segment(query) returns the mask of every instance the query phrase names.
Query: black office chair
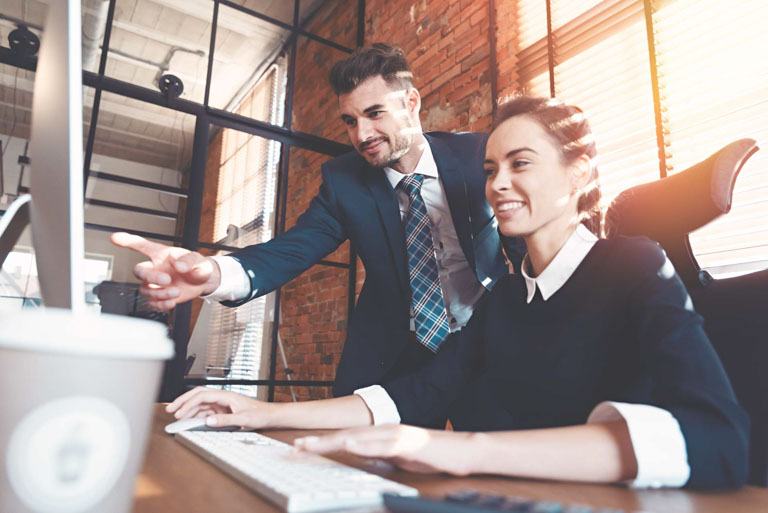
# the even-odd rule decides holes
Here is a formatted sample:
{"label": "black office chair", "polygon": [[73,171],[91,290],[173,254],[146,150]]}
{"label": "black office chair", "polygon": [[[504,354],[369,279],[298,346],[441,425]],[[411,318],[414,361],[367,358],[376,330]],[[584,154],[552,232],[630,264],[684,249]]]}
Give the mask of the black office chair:
{"label": "black office chair", "polygon": [[702,162],[664,179],[630,188],[619,195],[610,206],[606,218],[609,235],[644,235],[660,243],[689,291],[696,310],[703,316],[705,329],[721,359],[739,400],[751,417],[750,484],[768,487],[768,356],[768,269],[732,278],[716,279],[700,268],[691,250],[688,234],[730,210],[735,181],[744,163],[759,148],[753,139],[742,139],[729,144]]}

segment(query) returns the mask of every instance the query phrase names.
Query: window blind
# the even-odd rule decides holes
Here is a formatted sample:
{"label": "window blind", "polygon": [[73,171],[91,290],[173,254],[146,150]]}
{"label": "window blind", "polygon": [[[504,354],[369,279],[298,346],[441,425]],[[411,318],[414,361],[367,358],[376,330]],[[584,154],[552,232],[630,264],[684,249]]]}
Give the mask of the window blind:
{"label": "window blind", "polygon": [[768,3],[762,0],[742,0],[738,2],[724,2],[716,0],[678,0],[674,2],[653,2],[653,17],[658,57],[657,62],[668,150],[667,171],[670,175],[702,160],[727,143],[745,137],[756,139],[765,147],[747,162],[736,182],[731,212],[691,235],[691,245],[697,260],[715,276],[737,274],[768,267],[768,99],[768,60],[761,55],[768,45]]}
{"label": "window blind", "polygon": [[[214,239],[226,245],[240,247],[271,240],[280,149],[280,143],[234,130],[224,129],[221,134],[222,151],[218,172],[218,184],[214,224]],[[269,326],[267,297],[260,297],[236,308],[225,307],[218,303],[209,304],[209,338],[205,353],[205,374],[210,377],[221,377],[231,379],[263,379],[262,362],[269,362],[270,338],[265,327]],[[281,63],[273,67],[245,98],[236,113],[278,125],[282,125],[284,114],[285,69]],[[257,396],[257,387],[231,385],[224,388],[253,396]]]}
{"label": "window blind", "polygon": [[[605,206],[623,189],[661,177],[657,129],[664,134],[665,173],[671,174],[702,160],[728,142],[744,137],[768,140],[768,60],[756,57],[758,49],[768,48],[768,3],[758,0],[734,3],[715,0],[670,0],[649,2],[650,14],[643,0],[516,0],[517,90],[548,97],[550,90],[550,73],[554,73],[555,95],[584,109],[592,124],[598,146],[600,179]],[[768,267],[768,151],[753,155],[737,181],[732,212],[691,235],[691,244],[700,264],[718,277]],[[656,127],[651,61],[649,51],[647,13],[650,17],[654,40],[662,127]],[[547,7],[551,23],[551,34],[547,27]]]}

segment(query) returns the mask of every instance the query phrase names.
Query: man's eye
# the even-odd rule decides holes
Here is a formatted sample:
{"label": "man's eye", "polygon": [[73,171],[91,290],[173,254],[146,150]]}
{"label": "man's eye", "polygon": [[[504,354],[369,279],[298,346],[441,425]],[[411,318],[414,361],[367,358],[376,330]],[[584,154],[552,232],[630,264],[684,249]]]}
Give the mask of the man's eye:
{"label": "man's eye", "polygon": [[348,118],[350,119],[345,119],[344,122],[347,126],[353,126],[357,123],[356,122],[354,119]]}
{"label": "man's eye", "polygon": [[384,111],[374,111],[369,114],[370,119],[371,118],[376,118],[380,117],[383,112]]}

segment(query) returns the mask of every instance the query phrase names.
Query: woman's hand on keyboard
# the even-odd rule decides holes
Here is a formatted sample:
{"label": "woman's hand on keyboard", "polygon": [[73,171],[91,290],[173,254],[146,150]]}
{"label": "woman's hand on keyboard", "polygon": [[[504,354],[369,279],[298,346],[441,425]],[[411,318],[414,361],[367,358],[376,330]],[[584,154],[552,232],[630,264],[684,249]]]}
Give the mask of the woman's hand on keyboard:
{"label": "woman's hand on keyboard", "polygon": [[473,453],[471,445],[472,434],[428,429],[404,425],[384,425],[380,426],[341,430],[333,434],[319,437],[310,437],[295,440],[296,447],[307,452],[322,453],[337,451],[345,451],[362,457],[384,459],[408,471],[421,472],[445,472],[456,476],[466,475],[472,472],[471,457]]}
{"label": "woman's hand on keyboard", "polygon": [[268,427],[269,414],[272,410],[273,403],[259,401],[237,393],[213,389],[205,387],[197,387],[178,397],[165,408],[167,412],[173,414],[178,419],[195,417],[199,418],[206,417],[206,425],[219,427],[228,426],[238,426],[252,428]]}

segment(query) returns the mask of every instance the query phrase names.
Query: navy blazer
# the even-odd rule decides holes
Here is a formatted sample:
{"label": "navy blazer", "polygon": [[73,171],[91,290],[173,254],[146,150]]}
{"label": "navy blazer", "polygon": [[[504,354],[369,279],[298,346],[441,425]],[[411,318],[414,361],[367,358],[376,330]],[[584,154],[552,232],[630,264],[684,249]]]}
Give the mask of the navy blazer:
{"label": "navy blazer", "polygon": [[[355,308],[348,321],[347,336],[335,380],[334,395],[346,395],[359,388],[411,371],[401,357],[409,344],[410,292],[404,231],[396,193],[382,170],[373,167],[357,152],[351,152],[322,164],[322,182],[319,192],[293,227],[267,243],[247,247],[231,254],[249,273],[252,292],[246,300],[223,303],[232,307],[275,290],[309,268],[349,239],[365,267],[366,278]],[[469,263],[475,270],[479,281],[490,290],[497,280],[508,272],[494,215],[485,198],[485,179],[483,164],[487,134],[433,132],[425,135],[430,145],[447,198],[453,222],[463,251]],[[514,262],[522,259],[522,246],[517,240],[509,240],[506,251]]]}

